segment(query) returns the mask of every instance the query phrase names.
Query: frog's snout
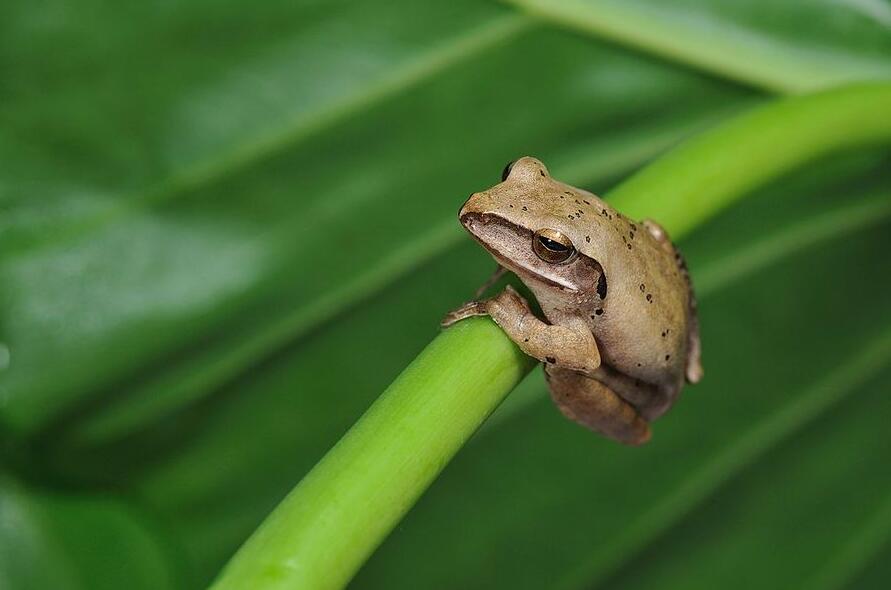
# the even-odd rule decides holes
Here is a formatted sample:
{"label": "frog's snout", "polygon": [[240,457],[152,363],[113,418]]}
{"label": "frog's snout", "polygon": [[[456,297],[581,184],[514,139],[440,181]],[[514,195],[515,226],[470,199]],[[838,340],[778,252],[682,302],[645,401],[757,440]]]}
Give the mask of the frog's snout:
{"label": "frog's snout", "polygon": [[464,204],[459,212],[459,222],[469,229],[468,224],[473,223],[474,219],[477,219],[489,209],[489,199],[487,193],[482,192],[472,194]]}
{"label": "frog's snout", "polygon": [[462,208],[459,218],[462,225],[474,238],[485,243],[494,239],[497,239],[504,224],[504,220],[494,214],[486,212],[479,212],[472,210],[466,211]]}
{"label": "frog's snout", "polygon": [[462,209],[459,215],[459,220],[463,227],[470,233],[475,235],[479,233],[480,226],[485,225],[487,222],[486,216],[477,212],[471,211],[466,211]]}

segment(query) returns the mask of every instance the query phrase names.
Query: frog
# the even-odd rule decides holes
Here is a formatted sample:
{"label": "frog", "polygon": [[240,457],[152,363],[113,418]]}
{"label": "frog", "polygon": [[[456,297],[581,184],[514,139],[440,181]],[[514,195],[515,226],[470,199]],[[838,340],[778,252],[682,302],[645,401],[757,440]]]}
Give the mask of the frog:
{"label": "frog", "polygon": [[[556,180],[540,160],[527,155],[505,166],[500,183],[468,197],[458,214],[460,225],[493,256],[498,266],[494,276],[478,290],[473,299],[447,314],[441,323],[446,328],[472,316],[490,316],[523,352],[543,363],[547,385],[555,405],[568,418],[608,438],[629,445],[641,445],[651,439],[651,423],[672,408],[685,384],[699,382],[703,375],[697,306],[688,266],[665,230],[653,220],[634,221],[594,194]],[[528,300],[509,284],[493,297],[482,298],[484,292],[505,272],[516,275],[538,302],[541,317],[532,309]]]}

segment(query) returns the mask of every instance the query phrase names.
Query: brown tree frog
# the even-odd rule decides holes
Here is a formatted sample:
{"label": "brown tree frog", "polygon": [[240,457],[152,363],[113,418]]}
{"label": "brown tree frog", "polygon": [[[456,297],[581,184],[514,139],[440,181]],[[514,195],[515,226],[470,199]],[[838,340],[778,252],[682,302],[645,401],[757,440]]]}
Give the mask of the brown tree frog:
{"label": "brown tree frog", "polygon": [[537,318],[521,295],[509,286],[493,298],[469,302],[446,316],[444,327],[474,315],[489,315],[525,353],[545,363],[546,376],[554,402],[566,416],[595,431],[626,444],[642,444],[650,438],[649,423],[668,411],[686,382],[696,383],[702,376],[696,304],[685,262],[662,228],[652,221],[634,222],[591,193],[554,180],[540,160],[526,156],[507,166],[500,184],[471,196],[459,212],[460,223],[498,261],[500,274],[506,270],[515,273],[536,297],[545,319]]}

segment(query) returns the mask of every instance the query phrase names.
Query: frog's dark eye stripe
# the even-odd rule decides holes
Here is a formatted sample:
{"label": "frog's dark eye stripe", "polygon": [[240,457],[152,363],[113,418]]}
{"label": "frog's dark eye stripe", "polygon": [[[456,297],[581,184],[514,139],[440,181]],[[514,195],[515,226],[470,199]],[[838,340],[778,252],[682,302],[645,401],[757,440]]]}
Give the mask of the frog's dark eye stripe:
{"label": "frog's dark eye stripe", "polygon": [[507,163],[502,172],[501,179],[503,181],[507,180],[508,177],[510,173],[514,163],[514,161],[511,161]]}
{"label": "frog's dark eye stripe", "polygon": [[601,300],[605,299],[607,295],[607,284],[605,275],[601,270],[600,276],[597,285],[597,292]]}
{"label": "frog's dark eye stripe", "polygon": [[547,262],[554,263],[562,263],[571,259],[574,255],[576,250],[569,238],[557,230],[547,229],[542,229],[535,233],[533,237],[533,249],[539,258]]}

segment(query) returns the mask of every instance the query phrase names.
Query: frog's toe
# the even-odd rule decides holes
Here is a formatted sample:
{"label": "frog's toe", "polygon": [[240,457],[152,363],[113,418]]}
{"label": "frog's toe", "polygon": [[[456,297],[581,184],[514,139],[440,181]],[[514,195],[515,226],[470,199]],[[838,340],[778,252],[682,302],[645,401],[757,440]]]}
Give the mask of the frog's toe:
{"label": "frog's toe", "polygon": [[446,328],[466,318],[477,316],[487,315],[486,306],[485,302],[479,301],[471,301],[463,305],[458,308],[447,313],[440,323],[441,327]]}

